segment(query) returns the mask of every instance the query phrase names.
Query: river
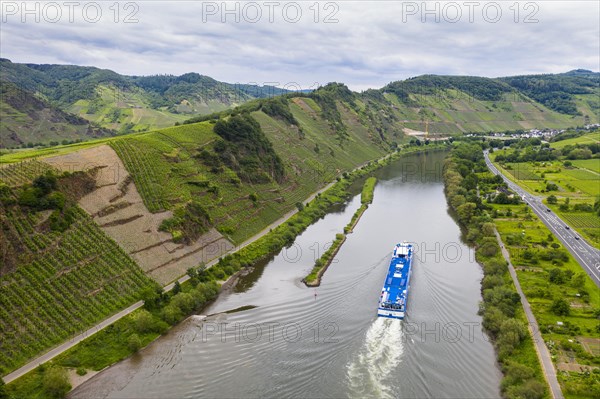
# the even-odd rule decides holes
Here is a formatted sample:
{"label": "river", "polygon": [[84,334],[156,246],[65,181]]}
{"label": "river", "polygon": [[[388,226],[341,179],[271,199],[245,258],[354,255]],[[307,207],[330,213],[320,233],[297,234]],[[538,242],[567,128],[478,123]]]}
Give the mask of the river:
{"label": "river", "polygon": [[[70,398],[156,398],[309,397],[494,398],[500,396],[499,385],[501,377],[492,348],[481,328],[481,319],[477,314],[482,272],[471,251],[460,239],[461,231],[448,213],[441,176],[444,152],[408,156],[379,170],[374,200],[335,258],[318,288],[306,288],[301,280],[311,269],[315,259],[343,228],[360,205],[359,194],[308,228],[292,245],[241,279],[236,288],[224,293],[202,315],[193,316],[134,356],[109,368],[74,390]],[[416,244],[407,315],[404,321],[376,318],[376,305],[394,244],[403,239]],[[244,306],[256,307],[232,313],[223,312]]]}

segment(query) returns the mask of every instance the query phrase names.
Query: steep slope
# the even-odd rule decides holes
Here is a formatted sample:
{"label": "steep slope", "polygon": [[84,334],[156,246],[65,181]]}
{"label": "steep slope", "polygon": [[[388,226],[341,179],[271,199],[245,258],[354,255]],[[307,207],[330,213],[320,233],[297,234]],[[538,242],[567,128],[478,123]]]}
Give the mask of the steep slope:
{"label": "steep slope", "polygon": [[[49,310],[56,304],[74,306],[67,314],[76,315],[79,328],[138,297],[151,278],[163,284],[185,273],[186,268],[220,257],[234,245],[240,244],[304,202],[308,197],[345,172],[387,154],[398,145],[409,141],[404,128],[424,128],[428,121],[430,132],[453,132],[491,129],[496,127],[517,128],[529,124],[539,127],[572,123],[579,119],[554,112],[518,93],[516,102],[506,98],[515,94],[510,85],[500,82],[488,85],[485,80],[446,80],[442,89],[433,85],[422,93],[417,92],[425,85],[401,84],[357,94],[341,84],[332,83],[311,93],[252,100],[236,108],[194,119],[180,126],[87,143],[84,150],[71,146],[58,149],[61,155],[0,169],[4,195],[1,210],[3,255],[2,278],[10,289],[0,297],[10,299],[0,310],[10,313],[1,320],[16,320],[2,324],[3,331],[17,331],[34,309],[42,309],[30,336],[35,338],[63,313]],[[78,187],[88,187],[70,198],[76,211],[66,227],[61,222],[60,214],[51,220],[47,213],[31,208],[31,204],[59,204],[54,196],[40,202],[32,201],[31,195],[40,192],[28,186],[40,173],[49,168],[86,171],[75,175],[92,177],[93,186],[64,183],[61,187],[67,193]],[[81,273],[108,273],[105,280],[87,279],[84,287],[76,292],[81,298],[63,303],[61,295],[42,283],[85,278]],[[31,350],[17,349],[17,355],[5,357],[2,366],[7,370],[73,332],[65,328]],[[18,302],[24,291],[16,286],[32,287],[42,293],[30,302]],[[95,271],[86,267],[98,264],[113,264],[110,269]],[[465,95],[469,89],[475,93],[469,98],[445,98],[450,95]],[[46,234],[49,222],[64,230]],[[85,318],[80,313],[94,308],[93,318]],[[111,252],[97,253],[97,241]],[[122,275],[132,278],[126,285],[119,283]],[[95,241],[78,242],[88,233]],[[52,269],[44,268],[46,261],[58,263]],[[517,112],[522,112],[523,120],[510,119]],[[73,258],[62,252],[66,242]],[[73,288],[77,284],[69,280],[63,285]],[[12,332],[11,339],[18,340],[18,334]],[[34,157],[41,152],[31,151],[29,156]]]}
{"label": "steep slope", "polygon": [[570,115],[581,115],[597,119],[600,112],[600,74],[585,70],[575,70],[562,74],[548,75],[530,75],[509,77],[500,79],[523,93],[557,112]]}
{"label": "steep slope", "polygon": [[74,141],[78,139],[100,137],[112,135],[110,130],[94,127],[86,120],[69,113],[65,112],[42,99],[36,97],[29,92],[21,89],[11,82],[0,81],[0,120],[0,148],[14,147],[43,142],[47,143],[53,141],[57,143]]}
{"label": "steep slope", "polygon": [[132,131],[141,131],[169,126],[187,119],[190,115],[210,113],[238,105],[255,98],[261,98],[285,93],[285,90],[270,86],[224,83],[196,73],[189,73],[181,76],[163,75],[141,77],[121,75],[113,71],[96,68],[71,65],[46,65],[13,63],[6,59],[0,59],[0,75],[2,79],[13,83],[21,89],[45,98],[64,110],[75,114],[101,126],[125,133]]}
{"label": "steep slope", "polygon": [[13,370],[29,359],[79,333],[140,298],[141,292],[155,285],[125,252],[77,205],[77,201],[94,187],[93,174],[45,174],[53,169],[46,163],[31,161],[0,168],[0,337],[0,375]]}
{"label": "steep slope", "polygon": [[146,205],[153,213],[172,209],[176,216],[163,226],[179,240],[187,239],[185,220],[190,214],[189,204],[195,204],[206,212],[207,226],[212,226],[235,243],[239,243],[256,233],[343,172],[384,154],[391,147],[378,135],[374,135],[342,101],[334,104],[336,111],[340,108],[339,121],[344,130],[343,138],[332,126],[331,121],[324,117],[318,105],[309,98],[299,98],[262,100],[243,112],[236,111],[221,118],[124,138],[111,143],[131,174]]}
{"label": "steep slope", "polygon": [[386,99],[395,104],[394,112],[401,120],[404,127],[419,131],[429,130],[434,133],[457,133],[520,130],[535,128],[562,128],[589,123],[598,123],[600,116],[597,109],[598,95],[597,83],[595,88],[590,80],[585,80],[587,89],[580,86],[582,77],[566,75],[549,75],[552,79],[559,76],[564,85],[576,86],[579,94],[574,97],[575,108],[563,109],[559,107],[552,108],[552,99],[558,96],[550,87],[537,89],[549,100],[541,103],[529,96],[535,94],[525,86],[518,84],[522,77],[496,79],[473,77],[426,75],[402,81],[390,83],[381,90]]}

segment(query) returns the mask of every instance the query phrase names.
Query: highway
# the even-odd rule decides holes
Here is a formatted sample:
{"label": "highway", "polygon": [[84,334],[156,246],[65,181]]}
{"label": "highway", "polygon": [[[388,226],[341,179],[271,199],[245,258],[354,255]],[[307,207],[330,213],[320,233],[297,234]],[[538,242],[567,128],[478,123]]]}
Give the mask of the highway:
{"label": "highway", "polygon": [[494,174],[501,176],[508,185],[510,189],[517,193],[548,228],[562,243],[574,257],[599,288],[600,286],[600,251],[593,247],[572,228],[546,207],[542,202],[542,198],[532,195],[502,174],[490,160],[488,151],[484,151],[485,160],[488,167]]}

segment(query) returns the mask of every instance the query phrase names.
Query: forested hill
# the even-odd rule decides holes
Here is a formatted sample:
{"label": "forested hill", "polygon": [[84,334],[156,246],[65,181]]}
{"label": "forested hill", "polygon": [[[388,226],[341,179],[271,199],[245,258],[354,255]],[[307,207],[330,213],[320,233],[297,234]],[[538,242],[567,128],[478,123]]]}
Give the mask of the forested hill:
{"label": "forested hill", "polygon": [[3,81],[0,85],[0,116],[2,120],[0,124],[0,147],[32,147],[41,140],[52,145],[66,144],[81,140],[114,135],[115,132],[94,125],[85,119],[64,111],[57,107],[10,82]]}
{"label": "forested hill", "polygon": [[[48,101],[64,111],[72,113],[98,125],[122,133],[166,127],[195,115],[209,113],[238,105],[252,99],[279,95],[287,91],[271,86],[260,86],[249,84],[233,84],[225,83],[197,73],[188,73],[180,76],[166,75],[144,76],[131,76],[121,75],[113,71],[94,67],[67,65],[43,65],[14,63],[6,59],[0,59],[0,84],[12,83],[25,92]],[[49,139],[42,134],[35,142],[47,143]],[[1,132],[3,138],[6,132]]]}
{"label": "forested hill", "polygon": [[[386,115],[387,124],[407,133],[459,134],[463,133],[525,130],[535,128],[563,128],[599,122],[600,116],[600,73],[583,70],[575,70],[563,74],[518,76],[501,78],[425,75],[391,83],[380,89],[373,89],[360,93],[351,92],[344,84],[328,85],[310,97],[324,104],[323,111],[331,118],[332,101],[343,100],[352,106],[358,98],[364,104],[363,117],[370,113]],[[6,59],[0,59],[0,84],[3,88],[11,83],[26,96],[44,101],[47,107],[73,114],[90,122],[97,132],[101,127],[119,134],[151,130],[175,125],[191,119],[196,121],[215,116],[247,103],[250,108],[270,107],[274,103],[265,103],[261,100],[284,94],[294,97],[309,95],[308,93],[292,93],[276,87],[224,83],[197,73],[188,73],[183,75],[127,76],[105,69],[68,65],[42,65],[13,63]],[[36,116],[24,109],[12,106],[2,99],[0,109],[3,123],[0,129],[0,148],[25,146],[29,143],[46,145],[60,137],[87,139],[91,135],[77,127],[54,123],[54,118]],[[334,120],[338,130],[344,128]],[[44,127],[31,130],[32,125]]]}
{"label": "forested hill", "polygon": [[600,94],[599,90],[600,84],[600,73],[580,69],[561,74],[529,75],[508,77],[500,79],[509,85],[550,108],[561,113],[573,115],[581,114],[580,108],[588,106],[591,111],[595,111],[596,117],[600,112]]}

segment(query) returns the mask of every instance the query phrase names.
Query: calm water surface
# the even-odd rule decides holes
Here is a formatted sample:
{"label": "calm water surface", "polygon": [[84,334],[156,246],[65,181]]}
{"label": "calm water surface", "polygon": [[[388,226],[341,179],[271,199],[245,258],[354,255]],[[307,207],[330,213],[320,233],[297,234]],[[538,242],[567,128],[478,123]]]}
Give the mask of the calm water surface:
{"label": "calm water surface", "polygon": [[[448,213],[441,178],[441,170],[444,152],[409,156],[379,171],[374,201],[340,251],[317,289],[306,288],[301,282],[327,244],[342,230],[361,203],[358,195],[310,227],[289,247],[241,280],[236,289],[221,296],[204,314],[210,317],[193,316],[138,354],[104,371],[73,391],[72,398],[148,398],[317,397],[486,398],[499,397],[500,373],[495,363],[493,349],[481,330],[481,319],[477,314],[482,273],[471,252],[460,240],[460,230]],[[404,321],[376,318],[376,305],[394,244],[406,239],[417,245],[409,298],[408,315]],[[253,309],[227,314],[223,312],[249,305],[257,306]]]}

